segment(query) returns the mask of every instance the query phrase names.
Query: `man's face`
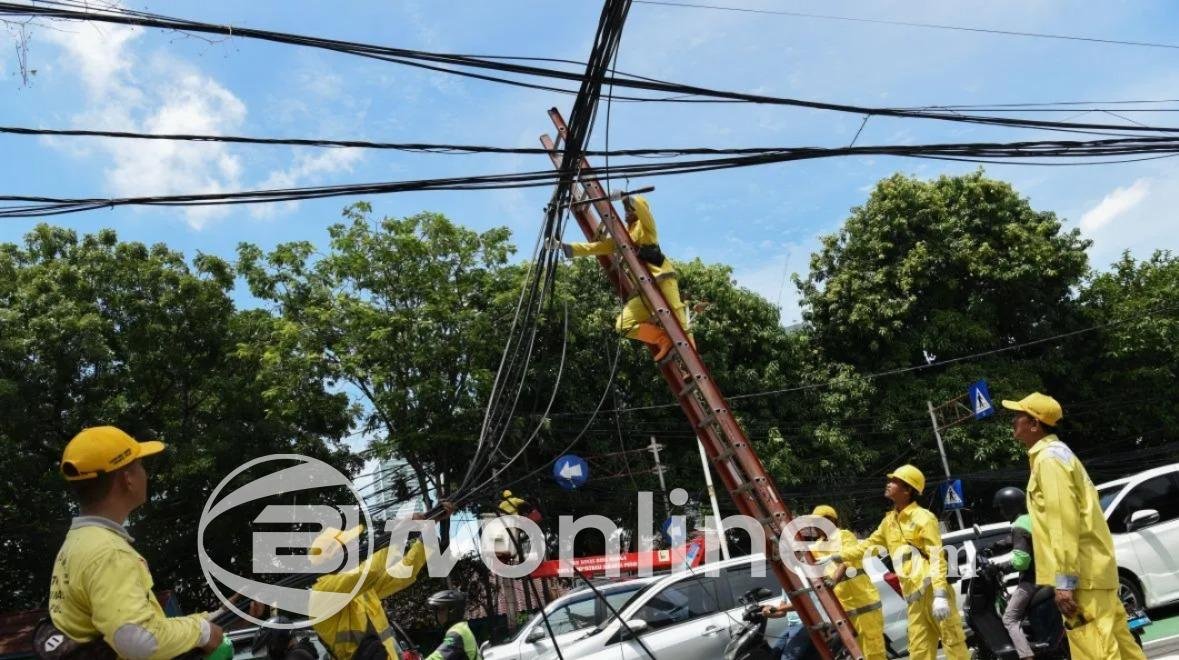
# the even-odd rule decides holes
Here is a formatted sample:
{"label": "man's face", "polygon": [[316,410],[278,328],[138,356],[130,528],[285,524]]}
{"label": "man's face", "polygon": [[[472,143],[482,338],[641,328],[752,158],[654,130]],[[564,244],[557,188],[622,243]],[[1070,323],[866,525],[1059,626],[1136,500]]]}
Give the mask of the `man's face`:
{"label": "man's face", "polygon": [[899,500],[907,502],[908,498],[908,492],[903,482],[899,479],[893,478],[888,481],[885,487],[884,496],[895,503]]}
{"label": "man's face", "polygon": [[137,506],[144,504],[147,500],[147,487],[148,477],[142,460],[135,460],[126,470],[126,483],[129,499]]}
{"label": "man's face", "polygon": [[1026,443],[1031,442],[1038,439],[1039,424],[1036,420],[1026,413],[1022,412],[1018,412],[1013,416],[1012,423],[1013,434],[1016,439]]}
{"label": "man's face", "polygon": [[447,610],[442,608],[435,609],[435,619],[439,626],[445,626],[448,622],[448,614]]}

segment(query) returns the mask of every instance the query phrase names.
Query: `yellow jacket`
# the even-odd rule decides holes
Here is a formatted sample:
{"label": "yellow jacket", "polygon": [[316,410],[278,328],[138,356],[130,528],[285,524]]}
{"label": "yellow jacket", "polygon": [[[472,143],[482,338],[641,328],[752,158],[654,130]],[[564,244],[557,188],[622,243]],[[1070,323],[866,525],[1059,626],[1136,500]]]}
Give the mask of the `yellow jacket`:
{"label": "yellow jacket", "polygon": [[[643,196],[635,195],[630,198],[636,217],[636,221],[628,224],[627,229],[629,236],[636,246],[653,245],[658,244],[658,235],[653,216],[649,208],[649,204]],[[607,237],[597,241],[584,243],[570,243],[573,257],[605,255],[613,254],[617,245],[612,237]],[[675,270],[671,259],[665,258],[662,266],[646,263],[653,277],[674,274]]]}
{"label": "yellow jacket", "polygon": [[[344,609],[315,625],[314,629],[333,657],[342,660],[352,658],[361,640],[370,632],[377,634],[385,646],[390,658],[399,657],[393,639],[393,632],[386,616],[382,600],[406,588],[415,582],[418,572],[427,563],[424,547],[420,540],[414,543],[401,560],[401,564],[411,568],[408,577],[393,577],[386,568],[389,552],[388,546],[373,554],[366,562],[370,567],[357,594]],[[361,579],[364,569],[363,565],[351,570],[322,576],[314,584],[311,596],[311,614],[316,619],[316,592],[350,593]]]}
{"label": "yellow jacket", "polygon": [[1037,584],[1054,586],[1061,589],[1114,589],[1118,587],[1117,567],[1111,534],[1101,508],[1096,490],[1084,467],[1069,448],[1054,435],[1047,435],[1029,450],[1031,474],[1027,490],[1028,509],[1032,522],[1032,532]]}
{"label": "yellow jacket", "polygon": [[[846,578],[835,585],[834,592],[846,611],[859,609],[880,601],[879,593],[864,569],[862,555],[854,560],[848,559],[846,563],[857,570],[855,577]],[[858,545],[859,541],[851,530],[841,529],[838,532],[839,547],[850,547]],[[822,543],[812,553],[817,560],[836,552],[837,548],[826,550],[821,549]],[[833,578],[838,569],[835,565],[828,565],[828,575]]]}
{"label": "yellow jacket", "polygon": [[194,649],[208,624],[204,614],[167,618],[152,590],[154,583],[146,562],[130,543],[132,539],[120,524],[97,516],[81,516],[74,519],[56,558],[51,578],[49,612],[54,625],[74,641],[92,641],[101,638],[123,658],[173,658]]}
{"label": "yellow jacket", "polygon": [[520,506],[527,503],[525,499],[513,496],[513,497],[502,499],[498,506],[499,510],[506,515],[518,515]]}
{"label": "yellow jacket", "polygon": [[868,550],[874,547],[884,547],[896,559],[898,550],[909,546],[919,551],[904,550],[902,566],[896,567],[903,593],[907,599],[921,594],[926,586],[931,585],[936,595],[948,595],[947,562],[942,551],[942,542],[937,518],[933,513],[913,502],[899,512],[892,510],[886,513],[878,528],[867,538],[855,544],[847,544],[839,554],[845,562],[860,562]]}

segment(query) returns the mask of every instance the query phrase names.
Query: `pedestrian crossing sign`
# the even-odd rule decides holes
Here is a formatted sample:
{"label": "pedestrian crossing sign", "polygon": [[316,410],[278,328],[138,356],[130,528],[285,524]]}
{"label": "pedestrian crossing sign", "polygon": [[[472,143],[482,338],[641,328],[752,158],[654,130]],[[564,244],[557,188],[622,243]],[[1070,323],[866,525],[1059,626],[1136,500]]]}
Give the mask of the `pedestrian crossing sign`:
{"label": "pedestrian crossing sign", "polygon": [[968,387],[967,400],[976,420],[980,420],[992,416],[995,412],[989,391],[988,385],[985,379],[980,379]]}
{"label": "pedestrian crossing sign", "polygon": [[957,479],[947,481],[943,487],[944,493],[942,498],[944,511],[949,511],[961,509],[965,507],[964,494],[961,480]]}

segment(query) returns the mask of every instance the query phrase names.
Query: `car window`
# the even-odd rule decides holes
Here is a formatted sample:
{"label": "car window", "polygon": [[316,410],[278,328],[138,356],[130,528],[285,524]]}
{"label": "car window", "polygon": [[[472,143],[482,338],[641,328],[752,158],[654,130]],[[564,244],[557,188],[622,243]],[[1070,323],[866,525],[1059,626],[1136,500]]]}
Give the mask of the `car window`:
{"label": "car window", "polygon": [[724,574],[724,580],[728,584],[731,604],[724,609],[737,606],[740,598],[753,589],[766,588],[773,594],[778,594],[782,588],[775,574],[768,566],[764,566],[764,575],[760,577],[753,577],[752,564],[727,568]]}
{"label": "car window", "polygon": [[720,611],[724,607],[718,596],[717,578],[695,577],[674,583],[662,589],[652,596],[636,613],[634,618],[645,620],[652,629],[656,629],[685,622]]}
{"label": "car window", "polygon": [[605,594],[605,600],[609,607],[601,606],[597,608],[597,615],[598,619],[595,623],[599,624],[603,621],[612,617],[611,610],[616,611],[620,611],[626,602],[645,585],[640,585],[636,584],[633,589],[621,589]]}
{"label": "car window", "polygon": [[1156,509],[1159,513],[1161,522],[1179,518],[1179,488],[1176,487],[1174,475],[1163,475],[1146,480],[1132,488],[1119,504],[1109,518],[1109,526],[1112,533],[1125,533],[1130,518],[1134,512],[1146,509]]}
{"label": "car window", "polygon": [[1099,489],[1098,488],[1099,506],[1103,512],[1107,511],[1114,498],[1122,491],[1124,484],[1118,484]]}
{"label": "car window", "polygon": [[554,634],[563,634],[596,625],[595,608],[595,598],[592,597],[563,606],[548,615],[548,620]]}

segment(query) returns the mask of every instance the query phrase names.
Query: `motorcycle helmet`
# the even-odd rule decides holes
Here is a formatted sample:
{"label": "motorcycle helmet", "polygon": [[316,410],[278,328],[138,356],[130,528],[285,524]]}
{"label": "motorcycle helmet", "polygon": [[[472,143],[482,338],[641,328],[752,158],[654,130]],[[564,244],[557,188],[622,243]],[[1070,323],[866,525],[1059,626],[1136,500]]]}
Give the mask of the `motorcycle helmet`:
{"label": "motorcycle helmet", "polygon": [[431,608],[447,612],[447,620],[452,623],[460,621],[464,618],[466,607],[466,595],[461,591],[450,589],[437,592],[430,596],[427,602]]}
{"label": "motorcycle helmet", "polygon": [[1010,486],[1001,489],[995,493],[993,501],[993,506],[1001,512],[1003,517],[1010,522],[1014,522],[1020,515],[1027,513],[1026,497],[1025,492],[1016,487]]}

